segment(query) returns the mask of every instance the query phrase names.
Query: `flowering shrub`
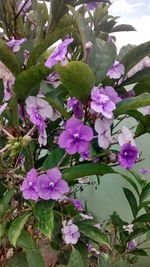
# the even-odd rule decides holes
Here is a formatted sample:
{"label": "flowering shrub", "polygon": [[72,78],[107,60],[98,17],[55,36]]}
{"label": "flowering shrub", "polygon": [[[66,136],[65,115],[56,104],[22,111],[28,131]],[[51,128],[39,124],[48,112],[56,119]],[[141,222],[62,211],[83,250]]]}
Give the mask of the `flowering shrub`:
{"label": "flowering shrub", "polygon": [[[136,138],[150,131],[150,123],[149,108],[150,102],[149,85],[150,69],[149,64],[150,42],[144,43],[138,46],[131,46],[123,47],[117,55],[113,32],[122,31],[134,31],[133,27],[129,25],[117,25],[116,17],[110,16],[108,12],[110,5],[110,1],[68,0],[47,0],[38,2],[37,0],[1,0],[0,5],[1,34],[0,45],[0,260],[1,266],[44,267],[59,267],[130,266],[138,261],[138,256],[147,256],[147,252],[141,246],[147,239],[150,228],[150,203],[148,199],[150,190],[150,183],[144,177],[150,173],[150,169],[140,169],[138,173],[133,170],[135,164],[142,160],[141,155],[136,143]],[[96,175],[98,180],[106,174],[114,175],[118,174],[129,184],[123,190],[132,212],[133,218],[131,222],[124,221],[114,210],[108,221],[100,222],[88,211],[88,207],[78,199],[80,191],[93,184],[92,176]],[[127,120],[131,117],[135,119],[137,125],[132,129],[126,128]],[[50,2],[50,12],[48,12],[46,2]],[[146,107],[145,112],[141,111],[141,107]],[[141,235],[144,241],[138,240]],[[131,85],[128,91],[126,85]]]}

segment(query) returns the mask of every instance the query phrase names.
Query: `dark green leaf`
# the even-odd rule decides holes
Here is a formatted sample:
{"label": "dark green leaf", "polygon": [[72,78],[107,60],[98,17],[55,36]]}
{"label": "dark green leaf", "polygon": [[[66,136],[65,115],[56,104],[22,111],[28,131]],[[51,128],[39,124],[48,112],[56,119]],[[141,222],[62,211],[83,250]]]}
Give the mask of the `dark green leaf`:
{"label": "dark green leaf", "polygon": [[18,107],[18,103],[16,98],[15,96],[11,98],[9,102],[9,109],[10,113],[8,114],[10,114],[9,119],[11,124],[13,124],[17,129],[19,126],[19,120]]}
{"label": "dark green leaf", "polygon": [[9,204],[11,200],[14,195],[15,190],[14,189],[10,189],[12,190],[7,191],[2,198],[1,200],[0,198],[0,217],[3,217],[5,213],[9,208]]}
{"label": "dark green leaf", "polygon": [[[150,67],[146,67],[148,68],[145,68],[137,72],[132,76],[131,77],[126,79],[122,84],[122,86],[124,86],[132,84],[139,82],[144,82],[149,79],[150,79]],[[143,89],[142,92],[144,93]],[[148,91],[149,93],[149,90]]]}
{"label": "dark green leaf", "polygon": [[50,21],[48,29],[48,32],[54,31],[53,30],[58,22],[65,13],[66,13],[67,9],[66,3],[70,1],[60,0],[51,0],[51,4],[50,9],[51,7]]}
{"label": "dark green leaf", "polygon": [[0,104],[4,103],[3,102],[4,92],[4,84],[2,79],[0,79]]}
{"label": "dark green leaf", "polygon": [[63,84],[66,88],[71,96],[73,96],[82,101],[83,103],[87,101],[90,95],[91,90],[93,86],[95,83],[95,79],[94,75],[92,71],[87,64],[85,64],[82,62],[77,61],[73,61],[63,67],[61,65],[57,65],[56,67],[56,71],[57,71]]}
{"label": "dark green leaf", "polygon": [[148,256],[148,254],[146,253],[147,252],[142,249],[136,249],[132,251],[130,251],[130,254],[132,254],[140,256]]}
{"label": "dark green leaf", "polygon": [[133,90],[134,90],[136,95],[140,95],[146,92],[150,93],[150,84],[149,80],[145,80],[145,81],[137,83],[134,87]]}
{"label": "dark green leaf", "polygon": [[136,46],[134,44],[134,46],[129,44],[125,46],[124,46],[120,49],[118,57],[119,61],[121,61],[124,56],[134,47]]}
{"label": "dark green leaf", "polygon": [[77,166],[75,166],[69,169],[65,169],[67,170],[63,171],[63,175],[64,179],[71,182],[72,180],[86,176],[98,175],[102,175],[111,173],[115,173],[115,172],[111,167],[103,165],[97,164],[87,163],[89,164],[81,164]]}
{"label": "dark green leaf", "polygon": [[30,95],[31,97],[31,95],[35,96],[39,92],[40,86],[41,81],[48,76],[49,73],[51,72],[50,69],[40,65],[35,65],[37,66],[33,66],[19,74],[16,79],[16,81],[14,87],[14,91],[16,94],[18,99],[23,101]]}
{"label": "dark green leaf", "polygon": [[126,73],[131,69],[138,63],[146,56],[150,54],[150,41],[149,41],[145,43],[143,43],[133,48],[125,55],[121,61],[121,63],[123,63],[125,67],[125,71]]}
{"label": "dark green leaf", "polygon": [[53,213],[53,208],[54,202],[52,201],[40,201],[36,203],[35,208],[35,216],[38,222],[38,226],[40,231],[46,236],[50,239],[51,239],[53,228],[53,222],[54,218]]}
{"label": "dark green leaf", "polygon": [[20,252],[18,253],[17,253],[10,258],[7,262],[5,267],[29,267],[27,261],[25,253]]}
{"label": "dark green leaf", "polygon": [[18,238],[16,243],[18,247],[20,247],[26,250],[29,249],[27,250],[32,250],[37,251],[37,248],[33,239],[31,235],[23,229],[22,230]]}
{"label": "dark green leaf", "polygon": [[10,242],[13,246],[16,246],[17,239],[18,239],[24,226],[28,220],[28,219],[31,215],[31,213],[23,213],[25,214],[21,215],[14,220],[11,225],[8,232],[8,238]]}
{"label": "dark green leaf", "polygon": [[81,233],[85,236],[98,243],[99,244],[108,244],[108,239],[106,235],[106,234],[96,227],[92,225],[80,222],[78,226],[79,226],[79,229]]}
{"label": "dark green leaf", "polygon": [[133,26],[126,24],[122,24],[115,26],[112,31],[112,32],[116,32],[129,31],[136,31],[136,30]]}
{"label": "dark green leaf", "polygon": [[1,60],[4,64],[15,76],[21,72],[21,69],[19,64],[15,55],[10,49],[11,48],[8,48],[5,42],[1,40],[0,41],[0,62]]}
{"label": "dark green leaf", "polygon": [[[52,151],[50,155],[48,155],[42,166],[42,169],[45,170],[46,170],[56,167],[60,161],[64,156],[66,153],[64,149],[58,148],[56,150]],[[66,165],[68,161],[69,157],[68,159],[68,155],[66,159],[66,156],[62,162],[62,165]]]}
{"label": "dark green leaf", "polygon": [[83,267],[84,267],[84,265],[82,257],[78,250],[74,249],[73,250],[70,257],[68,265],[68,267],[80,267],[78,266]]}
{"label": "dark green leaf", "polygon": [[35,252],[30,250],[28,250],[27,249],[26,254],[28,265],[28,267],[46,267],[44,261],[44,260],[40,252],[39,250],[39,252]]}
{"label": "dark green leaf", "polygon": [[114,110],[114,115],[117,116],[121,114],[125,114],[127,112],[131,110],[137,109],[141,107],[143,107],[149,105],[150,105],[150,94],[148,93],[146,93],[140,96],[134,97],[129,98],[131,99],[127,99],[120,101],[117,105],[117,107],[115,111]]}
{"label": "dark green leaf", "polygon": [[127,188],[123,188],[124,193],[129,203],[130,207],[132,211],[133,217],[135,218],[138,212],[137,200],[136,199],[134,195],[131,190],[130,190]]}
{"label": "dark green leaf", "polygon": [[140,197],[141,202],[143,202],[145,199],[146,198],[149,196],[150,196],[150,183],[148,183],[143,187]]}
{"label": "dark green leaf", "polygon": [[139,191],[137,185],[136,184],[131,177],[128,176],[120,173],[121,176],[132,186],[139,196]]}
{"label": "dark green leaf", "polygon": [[145,213],[147,214],[144,214],[136,218],[133,222],[133,223],[138,222],[138,223],[145,222],[149,222],[150,220],[150,213]]}

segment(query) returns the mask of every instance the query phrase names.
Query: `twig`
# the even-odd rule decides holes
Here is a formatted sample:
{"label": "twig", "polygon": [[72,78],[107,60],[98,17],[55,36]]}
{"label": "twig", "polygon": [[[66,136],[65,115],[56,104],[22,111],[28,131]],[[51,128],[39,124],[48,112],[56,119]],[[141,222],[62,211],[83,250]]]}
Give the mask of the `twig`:
{"label": "twig", "polygon": [[57,167],[61,167],[60,166],[66,157],[67,156],[67,152],[66,152],[61,159],[57,165]]}

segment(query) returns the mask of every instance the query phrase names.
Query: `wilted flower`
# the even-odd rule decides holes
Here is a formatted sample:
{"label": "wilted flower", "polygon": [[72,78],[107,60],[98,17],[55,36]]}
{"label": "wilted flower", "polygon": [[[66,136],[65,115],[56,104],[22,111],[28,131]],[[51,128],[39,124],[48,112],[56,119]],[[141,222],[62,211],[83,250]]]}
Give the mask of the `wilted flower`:
{"label": "wilted flower", "polygon": [[108,69],[107,76],[109,76],[111,78],[115,79],[119,79],[124,73],[125,69],[123,65],[124,64],[121,64],[117,61],[115,61],[115,62],[109,70]]}
{"label": "wilted flower", "polygon": [[82,118],[84,113],[83,112],[83,107],[81,102],[74,97],[71,97],[68,102],[67,105],[68,108],[72,108],[73,110],[74,116],[79,119]]}
{"label": "wilted flower", "polygon": [[23,196],[25,199],[36,200],[34,201],[38,200],[39,197],[38,192],[38,178],[37,173],[35,169],[31,169],[27,174],[27,175],[23,182],[21,188],[22,193],[23,191]]}
{"label": "wilted flower", "polygon": [[127,245],[127,248],[130,250],[135,250],[137,246],[137,242],[133,239],[134,240],[129,241]]}
{"label": "wilted flower", "polygon": [[132,76],[139,71],[145,68],[150,67],[150,57],[148,56],[145,57],[137,64],[127,73],[127,77],[131,77]]}
{"label": "wilted flower", "polygon": [[52,73],[51,72],[47,78],[48,83],[52,84],[56,89],[60,84],[60,81],[59,76],[54,70]]}
{"label": "wilted flower", "polygon": [[100,113],[105,117],[110,119],[111,118],[113,117],[113,113],[112,111],[116,108],[115,104],[107,95],[103,94],[99,88],[94,86],[91,92],[91,107],[95,112]]}
{"label": "wilted flower", "polygon": [[118,141],[120,146],[121,146],[127,143],[133,145],[131,146],[136,146],[133,136],[130,130],[125,126],[123,126],[121,132],[118,137]]}
{"label": "wilted flower", "polygon": [[11,48],[14,53],[18,52],[20,49],[21,44],[22,44],[28,40],[25,38],[20,39],[18,40],[13,38],[13,39],[7,42],[6,43],[9,48]]}
{"label": "wilted flower", "polygon": [[42,199],[47,200],[51,199],[55,200],[59,200],[63,194],[67,193],[69,192],[69,188],[67,182],[62,179],[62,175],[58,168],[54,168],[49,170],[48,170],[46,174],[44,174],[40,175],[38,179],[39,193],[39,197]]}
{"label": "wilted flower", "polygon": [[130,234],[134,231],[133,230],[134,224],[127,224],[129,225],[125,225],[124,224],[123,229]]}
{"label": "wilted flower", "polygon": [[124,168],[127,169],[132,169],[135,163],[138,158],[138,149],[137,147],[132,145],[128,143],[127,143],[122,146],[119,154],[118,157],[119,164]]}
{"label": "wilted flower", "polygon": [[64,242],[68,245],[69,244],[75,244],[77,243],[80,236],[80,234],[78,226],[77,226],[74,224],[73,224],[72,220],[67,221],[69,222],[64,221],[62,230],[63,238]]}
{"label": "wilted flower", "polygon": [[110,127],[113,121],[113,119],[108,119],[104,117],[102,118],[98,118],[95,122],[95,129],[98,134],[98,142],[100,147],[104,149],[107,149],[109,146],[112,140],[111,134],[111,130]]}
{"label": "wilted flower", "polygon": [[45,66],[49,68],[51,68],[55,65],[60,62],[63,62],[65,59],[67,52],[68,46],[73,42],[73,38],[68,38],[66,39],[60,44],[58,46],[51,54],[48,58],[46,62],[45,61]]}
{"label": "wilted flower", "polygon": [[91,127],[83,125],[83,121],[80,120],[75,118],[70,118],[67,122],[65,126],[65,130],[63,131],[59,137],[58,143],[61,148],[65,148],[68,154],[74,154],[78,152],[81,153],[87,151],[89,147],[89,143],[93,138],[93,132]]}
{"label": "wilted flower", "polygon": [[101,253],[97,250],[96,250],[92,244],[88,243],[87,246],[88,252],[95,255],[95,256],[99,256],[100,254]]}

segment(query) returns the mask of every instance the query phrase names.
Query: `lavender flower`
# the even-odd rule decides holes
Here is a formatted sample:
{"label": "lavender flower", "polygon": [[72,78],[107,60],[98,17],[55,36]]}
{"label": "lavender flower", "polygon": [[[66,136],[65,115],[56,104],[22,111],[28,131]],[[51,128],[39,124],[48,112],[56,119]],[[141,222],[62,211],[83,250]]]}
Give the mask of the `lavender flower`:
{"label": "lavender flower", "polygon": [[74,205],[77,210],[82,211],[83,211],[83,208],[81,203],[80,200],[76,199],[71,199],[72,204]]}
{"label": "lavender flower", "polygon": [[105,117],[110,119],[111,118],[113,117],[113,112],[112,112],[116,107],[113,101],[111,101],[111,99],[107,96],[106,95],[101,93],[101,91],[98,87],[94,87],[91,92],[91,107],[95,112],[100,113]]}
{"label": "lavender flower", "polygon": [[117,61],[116,60],[112,67],[108,70],[107,75],[108,76],[111,78],[115,79],[119,79],[124,73],[125,69],[123,65],[124,64],[121,64]]}
{"label": "lavender flower", "polygon": [[127,143],[131,144],[132,146],[136,146],[133,136],[130,130],[125,126],[123,126],[121,132],[118,137],[118,141],[120,145],[121,146],[122,146]]}
{"label": "lavender flower", "polygon": [[89,160],[90,158],[90,149],[88,149],[88,150],[80,153],[80,156],[85,160]]}
{"label": "lavender flower", "polygon": [[21,188],[22,193],[23,191],[23,197],[26,199],[34,200],[37,201],[39,197],[38,192],[38,178],[37,173],[35,169],[31,169],[27,174],[27,176],[23,182]]}
{"label": "lavender flower", "polygon": [[55,87],[53,88],[57,88],[60,84],[60,81],[59,76],[55,71],[50,74],[49,75],[47,78],[47,81]]}
{"label": "lavender flower", "polygon": [[73,224],[72,220],[67,221],[69,222],[64,221],[62,230],[63,238],[64,242],[68,245],[69,244],[75,244],[77,243],[80,236],[79,230],[77,226],[74,224]]}
{"label": "lavender flower", "polygon": [[83,107],[81,102],[74,97],[71,97],[68,102],[67,105],[68,108],[72,108],[73,110],[74,116],[79,119],[82,118],[84,113],[83,112]]}
{"label": "lavender flower", "polygon": [[93,11],[94,9],[99,7],[100,5],[100,3],[92,1],[93,2],[89,2],[87,5],[88,10]]}
{"label": "lavender flower", "polygon": [[45,66],[49,68],[51,68],[55,65],[60,62],[63,62],[66,56],[68,47],[73,41],[73,38],[68,38],[66,39],[59,45],[58,46],[52,53],[45,63]]}
{"label": "lavender flower", "polygon": [[134,240],[129,241],[127,245],[128,250],[135,250],[137,246],[137,242],[133,239]]}
{"label": "lavender flower", "polygon": [[53,168],[53,169],[48,170],[46,174],[44,174],[40,175],[38,179],[39,193],[39,197],[42,199],[47,200],[51,199],[56,200],[60,199],[62,195],[69,192],[69,188],[67,182],[62,179],[62,177],[61,173],[57,168]]}
{"label": "lavender flower", "polygon": [[150,169],[145,168],[141,168],[141,170],[140,168],[138,172],[143,175],[147,175],[150,174]]}
{"label": "lavender flower", "polygon": [[100,89],[100,92],[105,95],[109,97],[110,100],[116,104],[121,101],[121,99],[118,95],[118,94],[114,89],[113,87],[109,86],[105,86],[105,87]]}
{"label": "lavender flower", "polygon": [[58,143],[61,148],[65,148],[68,154],[74,154],[78,152],[81,153],[87,151],[89,148],[89,143],[93,138],[93,133],[92,128],[88,126],[84,126],[82,121],[78,119],[74,118],[72,118],[68,120],[65,126],[65,130],[63,131],[59,137]]}
{"label": "lavender flower", "polygon": [[95,129],[98,134],[98,142],[100,147],[104,149],[107,149],[109,146],[112,140],[111,134],[111,130],[110,127],[113,121],[112,119],[108,119],[103,117],[102,119],[98,118],[95,122]]}
{"label": "lavender flower", "polygon": [[6,43],[9,48],[11,48],[14,53],[17,53],[20,49],[21,44],[22,44],[28,40],[25,38],[20,39],[18,40],[13,38],[13,39],[7,42]]}
{"label": "lavender flower", "polygon": [[132,145],[128,143],[124,144],[121,148],[121,150],[118,156],[118,159],[119,163],[123,168],[128,169],[132,169],[135,163],[138,158],[138,149],[137,147]]}

